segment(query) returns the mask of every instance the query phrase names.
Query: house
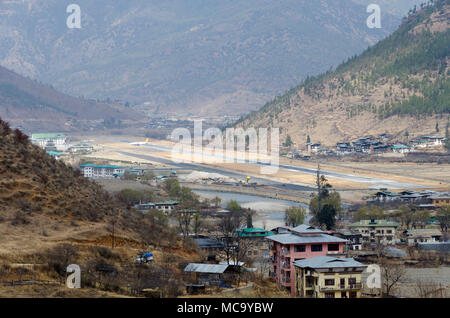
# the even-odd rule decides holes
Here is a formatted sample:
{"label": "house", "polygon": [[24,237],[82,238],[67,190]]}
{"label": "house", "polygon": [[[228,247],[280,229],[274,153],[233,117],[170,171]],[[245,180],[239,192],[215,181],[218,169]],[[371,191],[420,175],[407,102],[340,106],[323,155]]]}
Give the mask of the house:
{"label": "house", "polygon": [[426,251],[434,251],[446,253],[450,253],[450,241],[445,241],[447,242],[427,242],[417,243],[417,246],[419,250]]}
{"label": "house", "polygon": [[442,146],[443,142],[444,142],[445,138],[441,137],[431,136],[424,136],[416,140],[412,141],[414,148],[425,148]]}
{"label": "house", "polygon": [[347,240],[346,247],[347,251],[352,251],[361,250],[362,248],[362,234],[358,232],[350,230],[343,230],[336,232],[334,235],[343,239]]}
{"label": "house", "polygon": [[380,202],[387,202],[396,200],[400,198],[400,194],[399,194],[385,190],[379,190],[375,195],[376,199]]}
{"label": "house", "polygon": [[148,211],[152,209],[155,209],[155,204],[150,202],[148,203],[139,203],[135,205],[134,206],[135,209],[141,211]]}
{"label": "house", "polygon": [[431,200],[433,205],[436,207],[450,206],[450,194],[448,193],[443,193],[433,196],[430,197]]}
{"label": "house", "polygon": [[445,138],[441,137],[433,136],[423,136],[422,139],[426,141],[431,146],[440,146],[442,145]]}
{"label": "house", "polygon": [[169,200],[167,201],[155,203],[155,208],[167,214],[175,210],[176,206],[180,204],[180,202],[178,201],[173,200]]}
{"label": "house", "polygon": [[247,228],[237,231],[236,233],[239,238],[247,243],[247,257],[254,260],[257,259],[268,259],[270,256],[270,250],[269,241],[265,240],[265,238],[274,234],[264,229],[258,228]]}
{"label": "house", "polygon": [[406,236],[406,241],[409,246],[413,246],[417,244],[418,243],[432,243],[439,242],[442,236],[442,232],[437,229],[413,229],[403,232]]}
{"label": "house", "polygon": [[307,146],[307,152],[310,153],[310,152],[317,153],[319,152],[321,148],[321,144],[319,143],[308,143]]}
{"label": "house", "polygon": [[52,151],[47,151],[48,154],[53,157],[57,160],[59,160],[61,158],[62,154],[58,152]]}
{"label": "house", "polygon": [[197,244],[200,249],[213,253],[223,250],[224,246],[224,243],[218,239],[214,238],[195,238],[194,240]]}
{"label": "house", "polygon": [[289,230],[289,233],[267,236],[267,239],[272,242],[271,255],[272,267],[271,276],[275,277],[276,283],[281,286],[286,288],[295,297],[294,261],[319,256],[329,255],[338,256],[343,256],[345,244],[347,243],[347,240],[326,234],[321,230],[304,224]]}
{"label": "house", "polygon": [[354,147],[351,146],[350,143],[346,142],[340,142],[336,144],[336,154],[341,155],[349,154],[353,152],[355,150]]}
{"label": "house", "polygon": [[211,264],[193,263],[189,263],[184,269],[185,280],[199,284],[212,285],[218,286],[228,281],[231,281],[231,275],[226,275],[234,273],[229,267],[231,267],[227,264]]}
{"label": "house", "polygon": [[396,238],[396,230],[399,225],[397,222],[392,222],[384,220],[378,220],[372,219],[370,220],[362,220],[358,222],[350,224],[349,227],[353,230],[358,232],[362,234],[362,240],[363,244],[378,243],[384,245],[391,245],[395,244]]}
{"label": "house", "polygon": [[78,143],[80,144],[71,145],[69,146],[68,151],[71,153],[89,153],[93,151],[94,149],[95,148],[91,145],[84,143]]}
{"label": "house", "polygon": [[410,152],[410,147],[402,144],[395,144],[390,147],[392,151],[392,152],[397,153],[402,153],[402,154]]}
{"label": "house", "polygon": [[120,166],[114,165],[106,165],[86,164],[81,164],[80,167],[82,173],[85,177],[90,178],[116,178],[123,175],[125,171],[125,168]]}
{"label": "house", "polygon": [[295,269],[296,295],[302,297],[325,298],[358,298],[361,296],[362,282],[361,276],[367,266],[351,258],[340,258],[328,256],[319,256],[317,257],[300,260],[294,262]]}
{"label": "house", "polygon": [[40,133],[38,134],[32,134],[31,141],[33,144],[45,149],[49,146],[55,147],[57,149],[55,150],[60,150],[64,151],[66,148],[67,137],[64,134],[60,133]]}

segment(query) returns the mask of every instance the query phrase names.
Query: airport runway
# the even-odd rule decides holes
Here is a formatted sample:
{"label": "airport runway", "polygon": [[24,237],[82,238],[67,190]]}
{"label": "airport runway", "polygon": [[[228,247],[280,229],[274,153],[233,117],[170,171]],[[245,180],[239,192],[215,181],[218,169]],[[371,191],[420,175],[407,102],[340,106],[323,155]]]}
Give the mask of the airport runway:
{"label": "airport runway", "polygon": [[[170,165],[184,169],[198,170],[200,167],[204,172],[219,173],[236,179],[245,180],[246,175],[238,172],[232,172],[203,164],[193,163],[175,163],[170,160],[150,155],[153,152],[171,152],[171,148],[169,147],[152,144],[148,144],[139,147],[149,152],[149,155],[135,154],[131,152],[114,150],[121,154],[149,160]],[[327,177],[346,181],[362,183],[369,185],[370,189],[375,189],[385,188],[395,190],[421,188],[427,188],[422,185],[418,184],[400,182],[393,180],[383,179],[343,173],[321,170],[321,174]],[[272,180],[268,178],[260,177],[254,177],[251,181],[285,190],[304,191],[314,191],[315,188],[289,183],[283,183]],[[317,170],[315,169],[283,164],[279,164],[279,169],[287,171],[302,173],[303,174],[316,175]],[[263,163],[259,162],[250,165],[262,167],[268,165]]]}

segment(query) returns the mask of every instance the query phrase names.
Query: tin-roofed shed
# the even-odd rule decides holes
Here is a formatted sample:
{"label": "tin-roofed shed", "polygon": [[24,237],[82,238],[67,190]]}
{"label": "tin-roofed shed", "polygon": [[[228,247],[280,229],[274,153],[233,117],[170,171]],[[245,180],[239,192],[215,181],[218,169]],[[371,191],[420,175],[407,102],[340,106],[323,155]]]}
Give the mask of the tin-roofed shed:
{"label": "tin-roofed shed", "polygon": [[229,272],[229,264],[207,264],[195,263],[191,263],[186,266],[184,270],[185,278],[189,283],[193,283],[209,285],[220,285],[227,281],[232,281],[231,276],[227,275]]}

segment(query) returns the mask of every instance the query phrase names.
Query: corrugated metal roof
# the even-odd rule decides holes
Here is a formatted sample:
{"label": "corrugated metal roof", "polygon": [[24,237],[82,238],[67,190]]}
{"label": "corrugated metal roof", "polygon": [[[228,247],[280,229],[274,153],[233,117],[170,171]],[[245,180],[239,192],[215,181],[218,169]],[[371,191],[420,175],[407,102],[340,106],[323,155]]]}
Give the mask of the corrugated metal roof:
{"label": "corrugated metal roof", "polygon": [[208,273],[215,274],[220,274],[225,272],[229,265],[225,264],[206,264],[194,263],[190,263],[185,267],[184,272]]}
{"label": "corrugated metal roof", "polygon": [[50,139],[65,138],[65,135],[61,133],[34,133],[36,134],[32,134],[32,139]]}
{"label": "corrugated metal roof", "polygon": [[224,243],[217,239],[213,238],[196,238],[195,240],[199,247],[202,248],[220,248],[224,247]]}
{"label": "corrugated metal roof", "polygon": [[305,267],[314,268],[331,268],[354,267],[367,267],[367,266],[357,261],[352,258],[341,258],[326,256],[319,256],[314,258],[299,260],[294,262],[294,265],[301,268],[307,268]]}
{"label": "corrugated metal roof", "polygon": [[336,237],[326,234],[320,234],[313,236],[304,236],[293,234],[279,234],[277,235],[269,236],[266,238],[283,244],[295,244],[318,243],[332,243],[347,242],[347,240]]}
{"label": "corrugated metal roof", "polygon": [[292,232],[303,233],[323,233],[323,231],[319,229],[317,229],[311,226],[304,224],[303,224],[291,229]]}
{"label": "corrugated metal roof", "polygon": [[384,227],[389,226],[394,227],[398,227],[399,225],[399,223],[390,221],[382,220],[373,220],[376,222],[372,223],[371,220],[361,220],[361,221],[354,223],[350,224],[349,227],[359,227],[372,226],[376,227],[380,226]]}
{"label": "corrugated metal roof", "polygon": [[123,169],[123,167],[122,166],[112,165],[103,165],[87,164],[83,164],[79,166],[81,167],[85,167],[102,168],[119,169]]}

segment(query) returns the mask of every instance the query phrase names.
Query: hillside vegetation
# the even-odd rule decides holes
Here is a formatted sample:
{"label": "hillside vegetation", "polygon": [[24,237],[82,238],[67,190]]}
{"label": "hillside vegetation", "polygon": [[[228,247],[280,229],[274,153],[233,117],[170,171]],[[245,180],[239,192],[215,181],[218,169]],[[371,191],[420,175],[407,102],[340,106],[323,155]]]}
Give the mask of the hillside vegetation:
{"label": "hillside vegetation", "polygon": [[449,25],[450,21],[450,6],[448,0],[438,0],[434,5],[426,6],[418,12],[411,11],[398,30],[360,55],[352,57],[333,71],[314,77],[308,77],[304,82],[268,103],[261,109],[242,119],[237,124],[245,127],[258,126],[280,127],[284,136],[290,135],[295,142],[304,144],[309,134],[313,142],[320,142],[330,145],[338,141],[345,140],[364,135],[388,132],[400,138],[408,131],[409,136],[437,133],[436,124],[442,128],[446,126],[450,109],[449,55],[450,45]]}
{"label": "hillside vegetation", "polygon": [[[197,260],[198,255],[195,247],[184,244],[179,239],[176,231],[168,226],[166,219],[151,213],[144,215],[129,208],[115,196],[108,193],[98,184],[85,178],[77,171],[48,155],[45,151],[30,143],[27,136],[19,130],[12,130],[7,123],[0,119],[0,241],[0,295],[35,297],[87,297],[138,295],[141,289],[159,287],[164,296],[175,296],[182,293],[181,270],[188,261]],[[66,267],[70,264],[79,264],[82,270],[82,290],[68,290],[63,283],[66,277]],[[134,266],[133,261],[138,253],[149,250],[155,254],[155,262],[150,266]],[[24,282],[32,285],[5,287],[6,282]]]}

